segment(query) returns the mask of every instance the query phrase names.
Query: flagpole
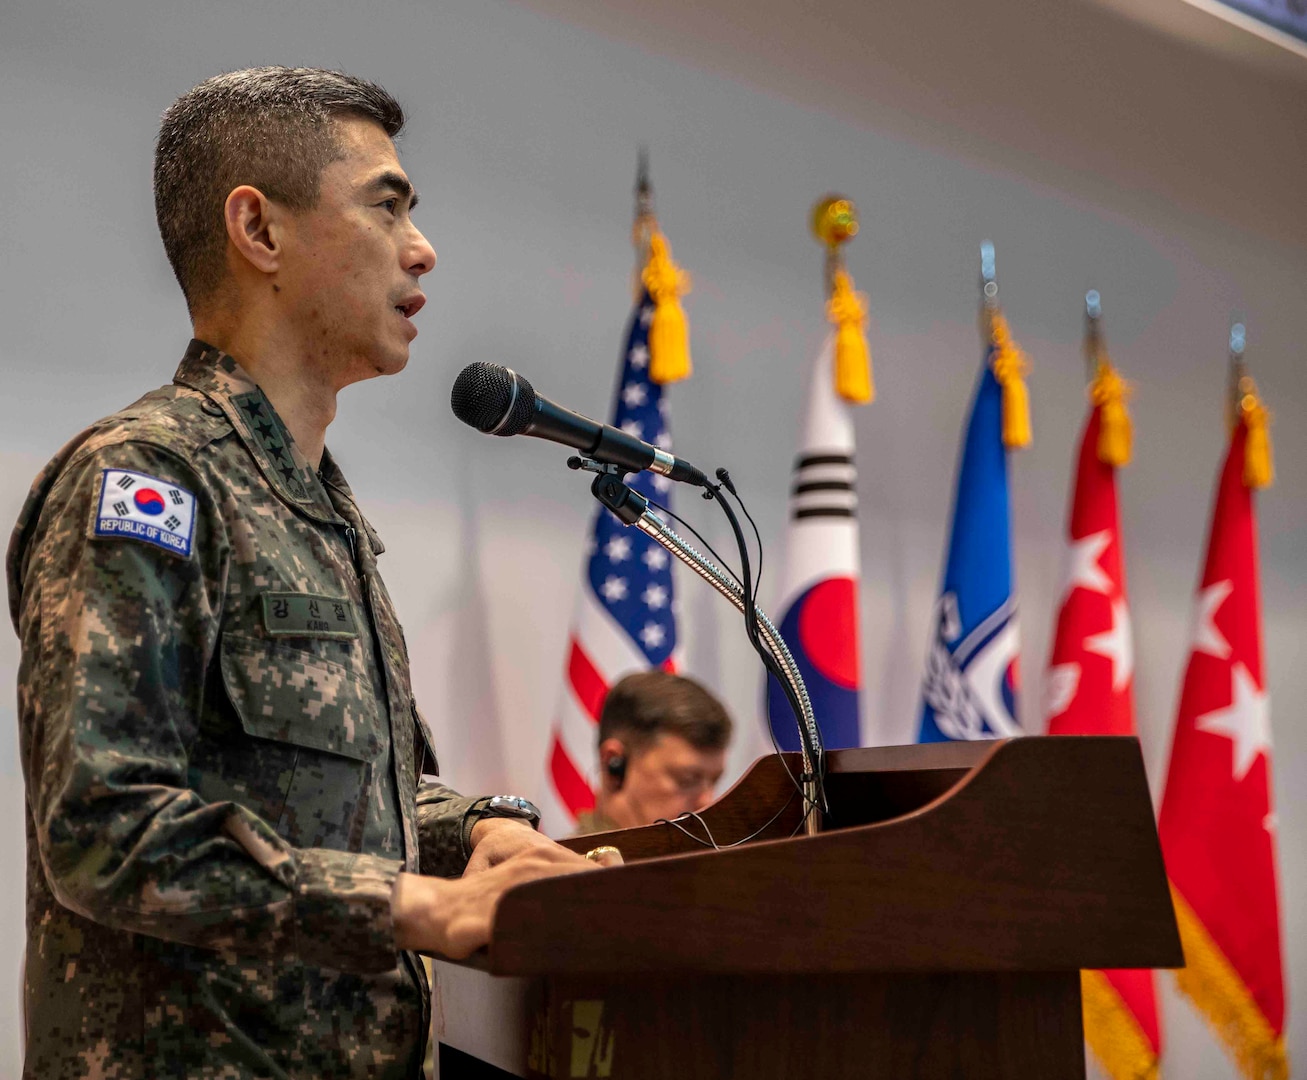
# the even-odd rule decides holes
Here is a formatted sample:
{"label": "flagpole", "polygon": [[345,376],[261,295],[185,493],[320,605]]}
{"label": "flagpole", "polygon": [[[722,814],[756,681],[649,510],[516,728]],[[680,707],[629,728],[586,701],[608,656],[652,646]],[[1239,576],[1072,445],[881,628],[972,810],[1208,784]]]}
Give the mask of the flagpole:
{"label": "flagpole", "polygon": [[1086,332],[1085,341],[1085,355],[1087,380],[1092,382],[1097,374],[1103,351],[1101,323],[1102,314],[1101,297],[1097,290],[1091,288],[1085,295]]}
{"label": "flagpole", "polygon": [[1230,329],[1228,354],[1229,374],[1229,386],[1226,405],[1227,426],[1233,428],[1239,420],[1241,399],[1252,390],[1252,383],[1250,379],[1244,354],[1246,345],[1246,325],[1241,321],[1237,320],[1232,322]]}
{"label": "flagpole", "polygon": [[636,259],[635,278],[637,292],[644,287],[640,280],[642,271],[648,261],[651,235],[656,225],[653,194],[649,173],[649,157],[647,147],[641,146],[638,152],[632,239]]}
{"label": "flagpole", "polygon": [[982,303],[986,311],[996,310],[998,306],[998,285],[996,275],[996,258],[994,244],[989,239],[981,242],[981,279]]}

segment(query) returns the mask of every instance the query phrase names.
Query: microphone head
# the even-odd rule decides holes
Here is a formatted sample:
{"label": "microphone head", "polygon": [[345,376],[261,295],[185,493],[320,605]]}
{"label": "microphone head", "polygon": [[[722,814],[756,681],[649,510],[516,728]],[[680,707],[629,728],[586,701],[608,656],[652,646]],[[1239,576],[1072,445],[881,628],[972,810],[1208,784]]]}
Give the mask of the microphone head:
{"label": "microphone head", "polygon": [[529,425],[536,402],[536,395],[529,381],[522,376],[501,365],[476,362],[464,368],[456,378],[451,395],[452,410],[461,421],[485,433],[506,436],[521,434]]}

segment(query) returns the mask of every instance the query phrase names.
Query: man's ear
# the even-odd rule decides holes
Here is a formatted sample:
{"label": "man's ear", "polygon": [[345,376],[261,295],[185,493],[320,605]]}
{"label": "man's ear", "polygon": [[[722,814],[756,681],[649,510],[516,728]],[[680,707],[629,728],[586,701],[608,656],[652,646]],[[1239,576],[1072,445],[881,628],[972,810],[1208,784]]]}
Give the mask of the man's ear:
{"label": "man's ear", "polygon": [[283,231],[282,216],[286,211],[271,201],[258,189],[248,185],[235,187],[229,194],[224,205],[224,222],[229,241],[239,255],[254,269],[266,274],[272,274],[281,268]]}
{"label": "man's ear", "polygon": [[600,766],[600,782],[604,791],[611,794],[620,790],[624,783],[628,758],[627,749],[621,740],[609,737],[598,746]]}

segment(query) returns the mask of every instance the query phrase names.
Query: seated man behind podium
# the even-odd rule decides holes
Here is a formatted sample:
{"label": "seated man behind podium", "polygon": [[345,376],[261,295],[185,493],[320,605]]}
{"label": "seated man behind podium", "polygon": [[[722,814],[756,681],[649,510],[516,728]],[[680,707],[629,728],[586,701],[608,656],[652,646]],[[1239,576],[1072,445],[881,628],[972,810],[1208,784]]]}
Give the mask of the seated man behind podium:
{"label": "seated man behind podium", "polygon": [[601,776],[594,810],[579,815],[577,835],[645,825],[704,809],[711,801],[724,769],[726,751],[732,732],[732,722],[723,705],[700,684],[691,679],[656,670],[627,675],[609,691],[599,718],[598,749]]}

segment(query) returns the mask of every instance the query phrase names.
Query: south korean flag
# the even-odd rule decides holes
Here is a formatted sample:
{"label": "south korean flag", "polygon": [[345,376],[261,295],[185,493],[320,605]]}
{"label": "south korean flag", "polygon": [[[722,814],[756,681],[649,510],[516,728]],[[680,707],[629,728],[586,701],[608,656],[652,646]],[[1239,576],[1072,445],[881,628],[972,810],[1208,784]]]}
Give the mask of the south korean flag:
{"label": "south korean flag", "polygon": [[103,472],[101,493],[93,532],[95,536],[132,538],[151,544],[184,558],[191,555],[194,524],[195,497],[191,492],[169,481],[130,470],[108,469]]}

